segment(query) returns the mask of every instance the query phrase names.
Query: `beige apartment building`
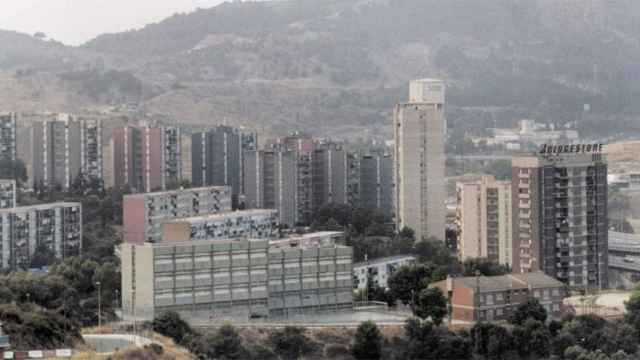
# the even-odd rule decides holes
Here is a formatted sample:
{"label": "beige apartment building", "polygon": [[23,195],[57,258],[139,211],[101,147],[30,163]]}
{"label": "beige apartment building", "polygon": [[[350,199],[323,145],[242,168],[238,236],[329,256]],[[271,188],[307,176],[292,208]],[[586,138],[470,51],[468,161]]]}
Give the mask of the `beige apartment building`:
{"label": "beige apartment building", "polygon": [[[229,319],[246,320],[258,317],[281,316],[352,309],[352,249],[329,241],[304,241],[294,240],[287,246],[281,239],[276,246],[271,246],[268,239],[240,239],[236,240],[209,240],[172,243],[123,244],[121,248],[122,260],[121,264],[123,313],[148,320],[161,311],[175,310],[188,319]],[[334,233],[311,235],[311,238],[324,237],[328,240],[336,238]]]}
{"label": "beige apartment building", "polygon": [[461,261],[472,258],[486,258],[494,262],[512,266],[512,222],[511,181],[498,181],[492,176],[483,176],[480,180],[460,182],[456,184],[457,205],[456,214],[456,223],[458,231],[458,255]]}
{"label": "beige apartment building", "polygon": [[444,241],[445,237],[445,158],[444,151],[445,121],[444,117],[445,85],[443,81],[432,79],[413,80],[410,85],[410,99],[408,103],[396,105],[394,116],[394,132],[395,138],[394,157],[395,161],[394,168],[396,220],[398,228],[408,227],[414,230],[418,240],[434,237]]}

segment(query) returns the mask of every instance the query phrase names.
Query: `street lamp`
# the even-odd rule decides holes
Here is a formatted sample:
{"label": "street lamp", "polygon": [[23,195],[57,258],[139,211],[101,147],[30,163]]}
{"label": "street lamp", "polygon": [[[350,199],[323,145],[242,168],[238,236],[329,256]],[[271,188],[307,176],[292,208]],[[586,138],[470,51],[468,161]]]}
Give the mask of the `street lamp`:
{"label": "street lamp", "polygon": [[101,282],[97,280],[96,285],[98,289],[98,318],[99,328],[101,328]]}

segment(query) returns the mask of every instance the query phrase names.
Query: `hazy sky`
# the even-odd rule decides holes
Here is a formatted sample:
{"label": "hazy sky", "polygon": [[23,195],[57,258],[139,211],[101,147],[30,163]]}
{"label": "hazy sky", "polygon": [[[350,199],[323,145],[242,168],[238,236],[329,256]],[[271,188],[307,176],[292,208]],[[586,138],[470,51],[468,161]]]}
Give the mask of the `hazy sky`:
{"label": "hazy sky", "polygon": [[32,34],[38,31],[44,32],[49,37],[67,44],[77,45],[89,40],[102,33],[122,31],[141,27],[147,24],[161,20],[177,12],[186,12],[191,11],[198,7],[211,7],[224,1],[222,0],[0,0],[0,29],[20,31]]}

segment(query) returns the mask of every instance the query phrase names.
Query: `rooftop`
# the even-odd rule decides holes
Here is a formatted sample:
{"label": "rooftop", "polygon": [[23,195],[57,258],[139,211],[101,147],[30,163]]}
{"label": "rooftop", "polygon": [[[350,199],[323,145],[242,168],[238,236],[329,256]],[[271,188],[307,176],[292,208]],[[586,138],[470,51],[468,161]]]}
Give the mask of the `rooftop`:
{"label": "rooftop", "polygon": [[389,263],[397,262],[403,260],[414,260],[417,258],[413,255],[406,254],[408,255],[398,255],[380,258],[375,259],[365,262],[361,262],[354,264],[354,268],[357,267],[373,266],[378,265]]}
{"label": "rooftop", "polygon": [[0,214],[7,213],[11,213],[28,211],[33,210],[44,210],[61,207],[80,207],[82,203],[76,202],[56,202],[52,203],[42,204],[36,205],[15,207],[13,208],[0,209]]}
{"label": "rooftop", "polygon": [[271,209],[253,209],[249,210],[229,211],[219,213],[202,215],[190,217],[175,219],[164,223],[185,223],[183,222],[192,223],[199,222],[209,220],[217,220],[230,219],[248,216],[272,216],[273,214],[277,214],[277,210]]}
{"label": "rooftop", "polygon": [[214,186],[210,187],[204,187],[183,189],[179,189],[166,191],[145,193],[133,194],[124,196],[125,199],[136,199],[145,198],[153,196],[159,196],[170,195],[180,193],[201,192],[211,190],[217,190],[221,191],[230,192],[230,187],[226,186]]}
{"label": "rooftop", "polygon": [[564,287],[563,283],[546,275],[541,272],[532,272],[534,273],[516,274],[510,274],[499,276],[462,277],[458,278],[453,278],[454,286],[458,284],[466,287],[473,288],[479,287],[481,292],[498,291],[514,289],[542,288],[551,287]]}

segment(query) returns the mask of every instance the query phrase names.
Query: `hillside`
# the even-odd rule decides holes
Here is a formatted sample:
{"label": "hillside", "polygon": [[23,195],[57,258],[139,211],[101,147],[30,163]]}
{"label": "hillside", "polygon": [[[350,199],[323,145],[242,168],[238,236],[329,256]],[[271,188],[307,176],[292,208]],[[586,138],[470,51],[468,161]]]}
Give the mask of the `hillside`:
{"label": "hillside", "polygon": [[[137,104],[141,113],[172,118],[185,123],[237,123],[279,133],[293,128],[336,137],[363,135],[362,126],[375,136],[389,136],[389,117],[393,104],[406,98],[408,80],[423,77],[442,77],[448,81],[448,118],[450,127],[480,130],[494,124],[508,126],[522,116],[555,123],[575,122],[589,136],[617,135],[610,125],[614,122],[618,132],[637,133],[640,105],[634,100],[640,92],[640,83],[635,80],[640,62],[640,3],[632,0],[294,0],[289,1],[228,3],[187,14],[179,14],[139,30],[100,36],[76,49],[30,38],[17,48],[16,41],[6,41],[0,31],[0,47],[8,49],[8,62],[0,54],[0,69],[28,74],[18,81],[30,80],[32,72],[55,74],[65,92],[84,97],[97,104]],[[588,114],[583,112],[584,104],[591,105]],[[73,104],[82,105],[80,98]]]}

